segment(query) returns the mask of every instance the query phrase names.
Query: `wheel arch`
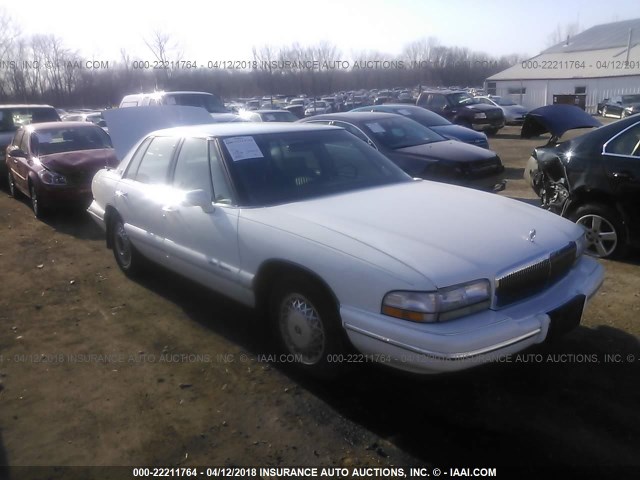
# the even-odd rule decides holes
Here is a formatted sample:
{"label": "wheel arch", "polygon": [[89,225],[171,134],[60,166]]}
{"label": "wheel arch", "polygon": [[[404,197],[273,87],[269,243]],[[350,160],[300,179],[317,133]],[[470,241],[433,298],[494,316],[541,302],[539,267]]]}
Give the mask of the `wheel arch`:
{"label": "wheel arch", "polygon": [[339,310],[340,303],[332,288],[329,285],[319,274],[306,267],[291,261],[283,259],[270,259],[261,264],[252,282],[256,301],[256,307],[258,311],[267,311],[269,296],[272,289],[272,280],[287,275],[298,275],[310,280],[322,288],[334,303],[335,307]]}
{"label": "wheel arch", "polygon": [[112,219],[119,215],[118,211],[111,205],[107,205],[105,209],[104,218],[105,229],[106,243],[106,247],[110,249],[113,248],[112,235]]}

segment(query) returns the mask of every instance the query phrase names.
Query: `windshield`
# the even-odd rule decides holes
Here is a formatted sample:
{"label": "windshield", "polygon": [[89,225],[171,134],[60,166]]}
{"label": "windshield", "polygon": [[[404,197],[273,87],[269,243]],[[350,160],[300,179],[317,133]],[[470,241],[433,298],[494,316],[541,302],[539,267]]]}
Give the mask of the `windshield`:
{"label": "windshield", "polygon": [[496,97],[491,97],[491,101],[492,100],[496,103],[501,106],[512,106],[517,105],[516,103],[509,99],[495,96]]}
{"label": "windshield", "polygon": [[640,103],[640,95],[623,95],[622,98],[623,103]]}
{"label": "windshield", "polygon": [[227,112],[221,100],[212,94],[200,93],[180,93],[178,94],[166,94],[165,102],[168,104],[172,104],[186,106],[203,107],[210,113],[222,113]]}
{"label": "windshield", "polygon": [[385,147],[391,149],[397,149],[447,140],[440,135],[415,121],[401,117],[390,116],[390,118],[383,118],[364,122],[362,126],[364,127],[368,134]]}
{"label": "windshield", "polygon": [[54,108],[25,108],[20,107],[16,108],[4,108],[0,109],[0,132],[13,132],[22,126],[28,125],[34,123],[41,123],[48,122],[57,121],[61,120]]}
{"label": "windshield", "polygon": [[472,97],[469,94],[462,92],[456,93],[449,95],[449,98],[452,103],[456,105],[466,105],[478,103],[477,100]]}
{"label": "windshield", "polygon": [[326,108],[327,104],[323,101],[318,101],[310,104],[308,108]]}
{"label": "windshield", "polygon": [[31,148],[34,154],[40,156],[66,152],[108,148],[112,148],[110,137],[101,128],[91,125],[84,127],[68,127],[50,128],[39,130],[32,135],[31,140]]}
{"label": "windshield", "polygon": [[220,143],[239,194],[241,204],[249,206],[265,206],[309,199],[332,194],[352,191],[395,183],[411,181],[410,177],[388,159],[345,130],[323,130],[314,131],[266,134],[223,138]]}
{"label": "windshield", "polygon": [[263,121],[268,122],[293,122],[297,120],[297,117],[288,111],[283,111],[281,112],[266,112],[260,114]]}

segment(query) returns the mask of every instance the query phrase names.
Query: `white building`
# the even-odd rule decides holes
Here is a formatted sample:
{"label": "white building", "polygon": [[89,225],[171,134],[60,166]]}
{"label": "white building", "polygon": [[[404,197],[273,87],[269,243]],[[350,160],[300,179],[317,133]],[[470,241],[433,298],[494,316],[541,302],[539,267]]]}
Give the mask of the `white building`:
{"label": "white building", "polygon": [[528,108],[535,108],[555,103],[577,102],[582,104],[589,113],[595,113],[598,101],[618,95],[640,93],[640,18],[595,26],[537,55],[488,78],[485,82],[486,93],[508,97]]}

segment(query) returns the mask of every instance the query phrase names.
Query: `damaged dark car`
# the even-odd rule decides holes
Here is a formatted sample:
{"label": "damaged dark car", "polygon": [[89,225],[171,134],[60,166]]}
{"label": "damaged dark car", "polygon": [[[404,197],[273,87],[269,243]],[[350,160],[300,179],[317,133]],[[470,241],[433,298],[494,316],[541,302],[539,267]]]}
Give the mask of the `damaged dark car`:
{"label": "damaged dark car", "polygon": [[[603,258],[618,258],[624,256],[630,247],[640,247],[640,115],[635,115],[605,126],[579,108],[568,105],[553,105],[534,110],[528,115],[522,129],[522,138],[529,138],[549,132],[552,136],[547,145],[534,149],[525,169],[524,176],[540,199],[543,207],[581,224],[587,231],[587,250],[592,256]],[[571,130],[598,127],[578,136],[559,143],[560,137]]]}

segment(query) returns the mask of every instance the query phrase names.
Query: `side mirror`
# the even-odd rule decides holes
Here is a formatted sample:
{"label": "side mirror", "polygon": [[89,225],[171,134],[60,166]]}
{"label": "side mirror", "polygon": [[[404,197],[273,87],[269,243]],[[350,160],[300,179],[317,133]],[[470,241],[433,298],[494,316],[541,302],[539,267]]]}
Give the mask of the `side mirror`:
{"label": "side mirror", "polygon": [[211,196],[201,189],[193,190],[186,193],[183,201],[183,205],[188,206],[200,207],[204,212],[208,213],[212,213],[215,209],[212,203]]}
{"label": "side mirror", "polygon": [[103,128],[107,127],[107,124],[105,120],[99,120],[97,123],[98,126]]}

